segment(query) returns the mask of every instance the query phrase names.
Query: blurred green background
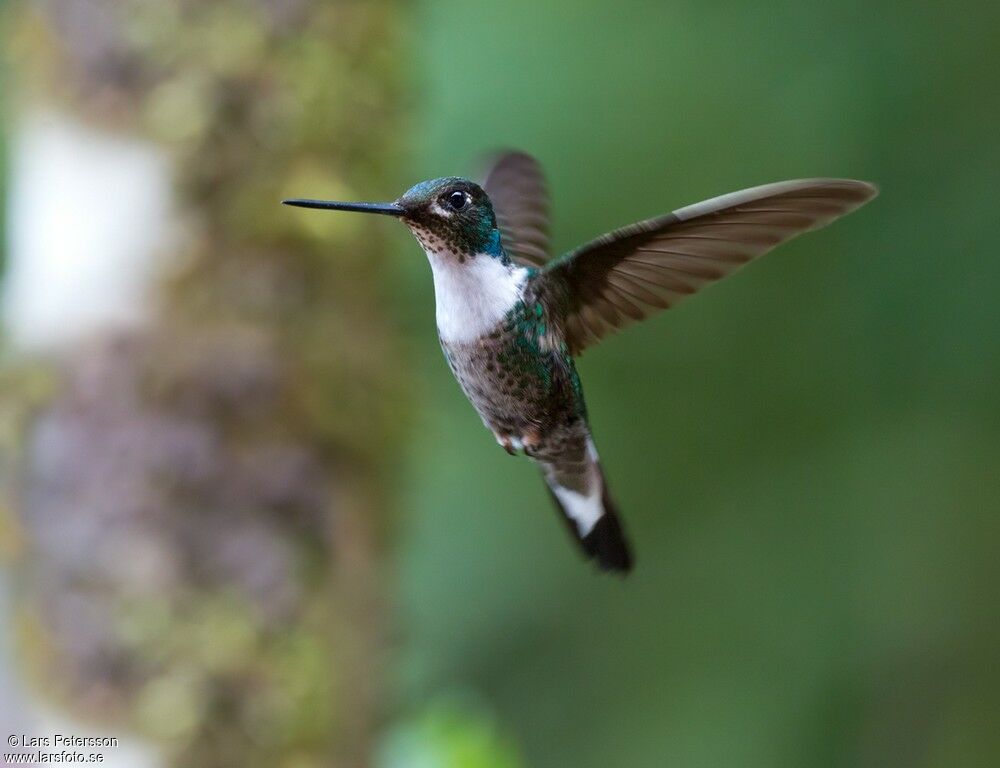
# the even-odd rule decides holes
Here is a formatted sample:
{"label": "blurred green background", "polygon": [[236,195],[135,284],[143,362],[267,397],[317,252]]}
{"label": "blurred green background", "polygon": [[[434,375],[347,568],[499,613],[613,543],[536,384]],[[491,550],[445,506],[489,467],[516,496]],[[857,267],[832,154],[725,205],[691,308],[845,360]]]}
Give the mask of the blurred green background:
{"label": "blurred green background", "polygon": [[[599,575],[578,560],[531,464],[498,451],[443,364],[434,331],[432,286],[425,259],[402,228],[367,220],[349,236],[389,241],[376,273],[363,272],[376,315],[396,345],[382,369],[397,408],[384,450],[371,461],[388,490],[386,544],[378,552],[385,645],[375,669],[379,717],[366,746],[379,767],[579,766],[989,766],[1000,760],[1000,630],[996,594],[1000,579],[1000,326],[996,188],[1000,6],[974,1],[924,9],[904,2],[574,2],[485,4],[432,0],[411,5],[384,4],[400,36],[382,54],[400,74],[395,108],[371,119],[392,139],[377,147],[370,184],[363,164],[352,171],[349,193],[364,200],[391,197],[419,178],[474,172],[476,157],[494,147],[518,146],[540,157],[549,174],[558,251],[618,226],[734,189],[802,176],[846,176],[878,182],[882,196],[830,229],[798,239],[716,287],[588,352],[579,365],[602,458],[637,551],[637,570],[624,581]],[[324,196],[306,172],[259,197]],[[339,243],[322,230],[308,244],[329,258],[325,279],[338,280]],[[324,98],[369,87],[348,74]],[[228,3],[235,16],[256,5]]]}

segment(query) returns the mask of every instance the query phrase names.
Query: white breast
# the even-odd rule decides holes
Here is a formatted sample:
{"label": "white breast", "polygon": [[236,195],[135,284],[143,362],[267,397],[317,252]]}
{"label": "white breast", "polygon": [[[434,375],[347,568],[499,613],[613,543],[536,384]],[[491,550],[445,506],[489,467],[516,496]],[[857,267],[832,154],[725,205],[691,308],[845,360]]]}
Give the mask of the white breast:
{"label": "white breast", "polygon": [[505,264],[484,253],[460,262],[453,254],[432,252],[427,254],[432,268],[435,290],[437,328],[442,340],[453,343],[463,343],[473,341],[492,331],[521,298],[528,270],[512,264]]}

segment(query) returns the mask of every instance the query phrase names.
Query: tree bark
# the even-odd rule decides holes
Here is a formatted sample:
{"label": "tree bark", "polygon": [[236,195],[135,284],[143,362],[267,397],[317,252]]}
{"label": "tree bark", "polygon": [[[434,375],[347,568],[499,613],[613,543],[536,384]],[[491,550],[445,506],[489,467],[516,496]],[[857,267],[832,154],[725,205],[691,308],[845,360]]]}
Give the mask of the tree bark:
{"label": "tree bark", "polygon": [[[16,514],[28,544],[21,562],[24,634],[43,639],[27,657],[43,690],[73,712],[118,723],[163,744],[172,763],[189,767],[273,764],[367,766],[381,717],[386,602],[382,535],[387,527],[384,468],[392,466],[405,393],[396,386],[404,360],[379,307],[385,245],[369,227],[283,209],[277,201],[296,194],[364,197],[393,188],[394,134],[402,119],[396,2],[315,3],[298,0],[149,3],[43,1],[13,4],[7,11],[8,46],[21,90],[14,113],[41,105],[105,133],[150,139],[169,155],[179,215],[143,324],[96,327],[88,340],[18,364],[44,371],[54,386],[27,414],[13,481]],[[67,546],[70,535],[92,549]]]}

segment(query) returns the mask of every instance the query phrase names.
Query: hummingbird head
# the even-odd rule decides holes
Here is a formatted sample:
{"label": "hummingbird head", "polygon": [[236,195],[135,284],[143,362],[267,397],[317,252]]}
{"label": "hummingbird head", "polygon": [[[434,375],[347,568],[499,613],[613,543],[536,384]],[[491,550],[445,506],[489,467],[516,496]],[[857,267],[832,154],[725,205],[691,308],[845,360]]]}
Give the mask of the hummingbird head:
{"label": "hummingbird head", "polygon": [[505,258],[500,242],[500,235],[491,201],[484,190],[477,184],[467,179],[458,177],[447,177],[418,183],[396,201],[404,210],[402,219],[428,254],[441,256],[450,254],[462,262],[468,257],[484,253],[497,258]]}
{"label": "hummingbird head", "polygon": [[501,245],[501,239],[491,201],[486,193],[478,184],[462,177],[445,177],[418,183],[392,203],[359,203],[295,199],[282,201],[286,204],[302,207],[374,213],[399,217],[405,223],[431,258],[452,258],[463,264],[467,258],[484,253],[506,264],[509,260]]}

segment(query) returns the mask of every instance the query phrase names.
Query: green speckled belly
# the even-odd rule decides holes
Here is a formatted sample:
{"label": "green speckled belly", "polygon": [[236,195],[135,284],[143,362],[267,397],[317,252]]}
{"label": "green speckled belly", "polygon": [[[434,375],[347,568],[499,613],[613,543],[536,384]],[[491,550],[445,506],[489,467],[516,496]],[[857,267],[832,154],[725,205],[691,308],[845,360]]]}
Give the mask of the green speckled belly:
{"label": "green speckled belly", "polygon": [[493,332],[473,342],[458,344],[442,341],[442,347],[450,367],[462,389],[489,429],[499,435],[521,436],[534,431],[542,438],[580,422],[586,432],[583,398],[573,361],[560,344],[556,350],[545,334],[548,329],[538,306],[519,303]]}

